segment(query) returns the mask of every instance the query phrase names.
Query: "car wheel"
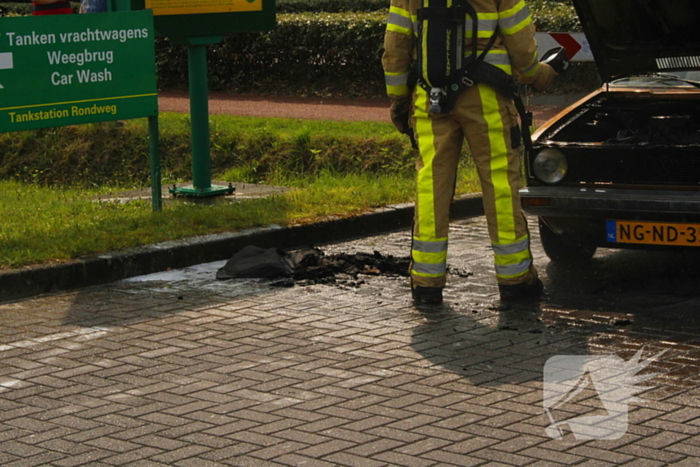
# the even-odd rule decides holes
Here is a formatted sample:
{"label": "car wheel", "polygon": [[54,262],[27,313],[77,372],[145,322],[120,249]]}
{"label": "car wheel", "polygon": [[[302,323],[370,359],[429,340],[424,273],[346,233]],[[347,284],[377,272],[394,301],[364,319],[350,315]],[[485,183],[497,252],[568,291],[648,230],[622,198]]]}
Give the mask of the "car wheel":
{"label": "car wheel", "polygon": [[540,239],[544,250],[547,255],[553,262],[572,263],[590,260],[596,251],[597,247],[587,242],[583,238],[572,235],[560,234],[555,232],[539,217],[539,225]]}

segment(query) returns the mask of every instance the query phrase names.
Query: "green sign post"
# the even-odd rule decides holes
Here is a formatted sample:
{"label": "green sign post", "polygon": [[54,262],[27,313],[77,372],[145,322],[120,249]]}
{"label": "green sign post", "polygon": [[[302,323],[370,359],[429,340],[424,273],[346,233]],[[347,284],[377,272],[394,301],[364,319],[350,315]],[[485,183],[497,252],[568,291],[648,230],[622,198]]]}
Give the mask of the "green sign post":
{"label": "green sign post", "polygon": [[232,32],[248,32],[274,29],[276,21],[274,0],[158,0],[132,0],[132,8],[150,8],[154,14],[154,21],[157,34],[168,37],[174,43],[187,46],[190,101],[193,185],[170,189],[173,195],[204,197],[232,193],[234,189],[230,186],[211,186],[211,167],[206,50],[207,45],[221,42],[225,34]]}
{"label": "green sign post", "polygon": [[0,18],[0,132],[6,132],[144,117],[148,117],[151,137],[151,169],[154,210],[160,210],[160,172],[158,160],[158,141],[157,118],[158,112],[153,17],[151,11],[140,11],[85,15],[60,15]]}

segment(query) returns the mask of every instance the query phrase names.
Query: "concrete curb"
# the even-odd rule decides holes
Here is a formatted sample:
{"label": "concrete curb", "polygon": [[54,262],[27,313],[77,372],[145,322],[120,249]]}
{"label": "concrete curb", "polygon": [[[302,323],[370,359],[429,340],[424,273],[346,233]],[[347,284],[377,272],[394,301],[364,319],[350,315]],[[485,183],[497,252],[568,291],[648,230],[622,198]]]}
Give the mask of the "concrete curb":
{"label": "concrete curb", "polygon": [[[377,210],[370,213],[352,217],[332,219],[306,225],[287,227],[274,226],[231,233],[219,234],[163,243],[117,252],[98,255],[55,265],[44,265],[0,272],[0,302],[21,299],[40,294],[101,284],[147,274],[230,258],[235,252],[247,245],[254,245],[264,248],[275,247],[285,249],[291,249],[323,244],[378,234],[410,227],[413,216],[413,204],[402,204]],[[481,195],[469,195],[457,199],[452,203],[451,218],[463,218],[484,214]]]}

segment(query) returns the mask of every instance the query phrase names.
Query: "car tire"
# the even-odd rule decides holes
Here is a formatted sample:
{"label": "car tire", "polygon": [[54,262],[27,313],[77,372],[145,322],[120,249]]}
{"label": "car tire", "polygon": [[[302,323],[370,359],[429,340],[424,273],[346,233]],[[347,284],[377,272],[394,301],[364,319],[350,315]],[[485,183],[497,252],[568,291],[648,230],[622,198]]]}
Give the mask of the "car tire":
{"label": "car tire", "polygon": [[563,235],[555,232],[539,217],[539,230],[541,243],[546,254],[553,262],[568,263],[584,262],[590,260],[596,252],[597,247],[587,242],[583,238],[572,235]]}

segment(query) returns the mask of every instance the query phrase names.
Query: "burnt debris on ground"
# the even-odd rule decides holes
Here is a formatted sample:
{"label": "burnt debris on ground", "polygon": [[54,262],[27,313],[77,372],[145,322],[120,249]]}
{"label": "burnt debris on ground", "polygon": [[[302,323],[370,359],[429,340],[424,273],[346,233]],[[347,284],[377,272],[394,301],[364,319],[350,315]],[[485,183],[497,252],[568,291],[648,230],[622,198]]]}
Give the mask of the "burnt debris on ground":
{"label": "burnt debris on ground", "polygon": [[376,251],[371,254],[365,253],[357,253],[351,254],[343,253],[328,255],[318,248],[311,248],[288,253],[282,250],[274,248],[265,249],[254,246],[248,246],[235,253],[216,274],[217,279],[222,280],[237,278],[257,278],[278,279],[270,285],[280,287],[291,286],[295,284],[304,285],[336,283],[341,275],[344,281],[357,281],[353,285],[357,286],[360,275],[407,276],[410,262],[410,257],[396,258],[390,255],[386,256]]}
{"label": "burnt debris on ground", "polygon": [[364,283],[360,276],[398,276],[407,277],[410,263],[410,257],[397,258],[391,255],[383,255],[376,250],[372,254],[359,252],[351,254],[343,253],[328,255],[318,249],[310,249],[291,253],[290,255],[295,266],[294,271],[291,277],[277,283],[272,283],[273,286],[309,285],[320,284],[333,284],[340,283],[351,286],[358,287]]}
{"label": "burnt debris on ground", "polygon": [[[224,280],[236,278],[264,278],[272,280],[270,287],[291,287],[295,285],[336,284],[358,287],[365,283],[366,276],[409,277],[410,257],[396,257],[392,255],[384,255],[377,251],[370,253],[361,252],[353,253],[340,253],[328,255],[318,248],[310,248],[289,253],[275,248],[264,249],[253,246],[247,246],[235,254],[217,273],[217,279]],[[460,269],[448,268],[449,274],[467,277],[473,273]]]}

